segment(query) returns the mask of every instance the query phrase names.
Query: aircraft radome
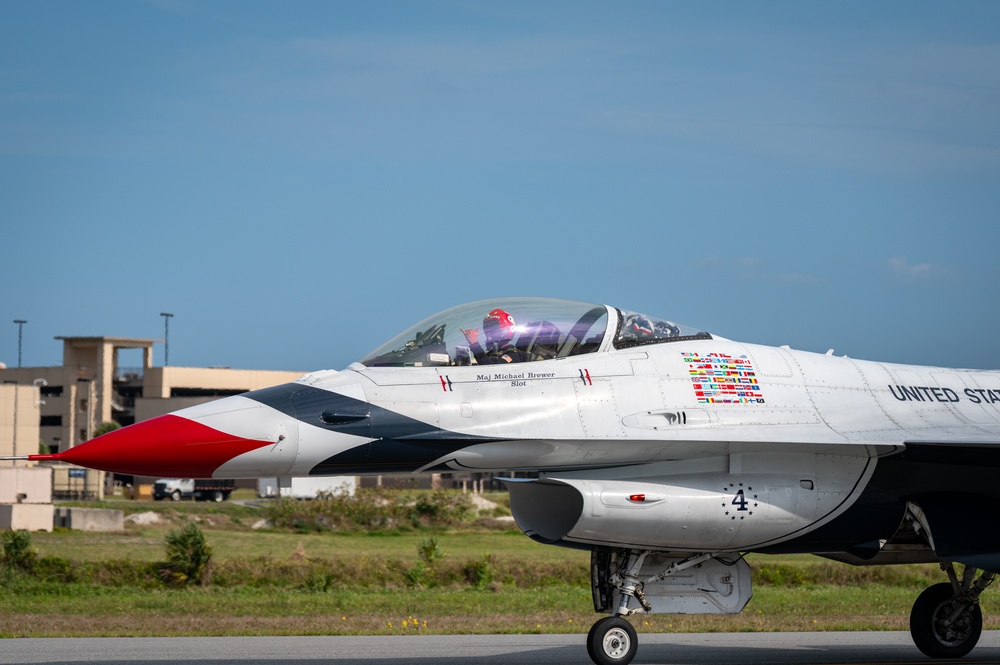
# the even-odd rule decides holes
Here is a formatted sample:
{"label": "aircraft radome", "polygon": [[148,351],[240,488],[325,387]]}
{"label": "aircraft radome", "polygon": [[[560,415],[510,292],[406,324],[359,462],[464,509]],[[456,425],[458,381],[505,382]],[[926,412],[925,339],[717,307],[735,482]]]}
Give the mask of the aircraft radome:
{"label": "aircraft radome", "polygon": [[939,562],[948,580],[925,589],[913,605],[909,625],[915,645],[929,657],[958,658],[973,649],[983,628],[979,596],[1000,570],[1000,529],[995,528],[1000,460],[1000,374],[995,372],[888,364],[743,343],[615,307],[541,298],[506,298],[455,307],[418,323],[342,371],[317,371],[290,383],[198,405],[120,429],[58,454],[28,456],[128,474],[215,478],[440,472],[529,472],[537,478],[506,480],[517,525],[538,542],[591,551],[594,610],[610,615],[594,623],[586,642],[595,663],[629,663],[637,651],[637,634],[626,617],[643,613],[739,613],[752,596],[746,553],[811,553],[853,565]]}

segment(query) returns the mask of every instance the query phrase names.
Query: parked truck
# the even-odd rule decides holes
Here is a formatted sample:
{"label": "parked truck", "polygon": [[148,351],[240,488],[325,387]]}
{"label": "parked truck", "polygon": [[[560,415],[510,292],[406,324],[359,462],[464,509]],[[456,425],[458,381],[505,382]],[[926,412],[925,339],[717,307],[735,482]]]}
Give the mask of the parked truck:
{"label": "parked truck", "polygon": [[226,500],[235,489],[235,480],[199,479],[157,479],[153,487],[153,496],[154,500],[170,499],[176,501],[188,499],[220,502]]}
{"label": "parked truck", "polygon": [[320,492],[328,492],[334,494],[343,494],[354,495],[356,487],[356,476],[316,476],[312,477],[285,477],[281,478],[269,477],[258,479],[258,497],[275,497],[305,499],[316,498]]}

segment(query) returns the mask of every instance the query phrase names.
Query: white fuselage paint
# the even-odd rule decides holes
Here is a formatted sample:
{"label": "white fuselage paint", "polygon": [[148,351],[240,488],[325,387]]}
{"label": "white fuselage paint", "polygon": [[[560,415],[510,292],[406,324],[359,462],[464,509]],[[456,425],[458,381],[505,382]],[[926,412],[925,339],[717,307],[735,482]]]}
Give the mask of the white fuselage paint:
{"label": "white fuselage paint", "polygon": [[[824,524],[846,510],[864,487],[878,456],[893,453],[905,440],[995,440],[1000,437],[1000,373],[885,364],[715,339],[684,341],[521,364],[478,366],[371,368],[355,364],[341,372],[316,372],[300,379],[300,384],[365,401],[450,434],[489,438],[438,458],[424,467],[473,471],[538,470],[545,477],[577,487],[585,501],[581,519],[562,537],[582,544],[612,538],[623,544],[678,549],[746,549],[786,539]],[[177,413],[239,436],[266,437],[276,443],[240,456],[221,466],[215,476],[307,475],[322,461],[380,437],[376,428],[371,439],[342,433],[280,413],[244,397],[232,397]],[[714,403],[695,391],[696,379],[712,386],[716,373],[700,380],[697,371],[724,372],[734,358],[753,370],[748,399],[725,403],[733,394],[716,390]],[[740,482],[754,489],[756,510],[727,514],[726,508],[740,508]],[[644,492],[664,495],[662,502],[630,503],[622,498]]]}

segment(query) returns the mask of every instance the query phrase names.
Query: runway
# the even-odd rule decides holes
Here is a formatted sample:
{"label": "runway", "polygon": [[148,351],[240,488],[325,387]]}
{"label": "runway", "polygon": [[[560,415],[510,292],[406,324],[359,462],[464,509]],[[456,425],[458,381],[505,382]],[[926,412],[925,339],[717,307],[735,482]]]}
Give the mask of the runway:
{"label": "runway", "polygon": [[[420,636],[125,638],[0,639],[0,664],[46,664],[69,663],[101,664],[169,662],[180,665],[228,665],[239,662],[243,665],[314,665],[333,663],[363,663],[367,665],[506,665],[529,662],[535,665],[588,665],[584,635],[473,635],[451,636],[424,635]],[[958,660],[930,660],[919,653],[906,632],[747,633],[641,634],[635,665],[903,665],[930,663],[941,665],[1000,664],[1000,631],[985,631],[979,645],[970,655]]]}

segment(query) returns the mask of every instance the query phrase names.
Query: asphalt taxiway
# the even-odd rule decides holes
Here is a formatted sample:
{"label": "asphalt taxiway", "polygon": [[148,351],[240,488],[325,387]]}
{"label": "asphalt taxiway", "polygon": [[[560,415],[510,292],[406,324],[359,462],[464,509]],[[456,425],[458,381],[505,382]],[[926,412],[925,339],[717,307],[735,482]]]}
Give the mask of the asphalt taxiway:
{"label": "asphalt taxiway", "polygon": [[[370,665],[506,665],[529,662],[535,665],[589,664],[584,635],[418,635],[414,636],[284,637],[101,638],[0,639],[0,663],[48,664],[67,663],[92,665],[167,662],[177,665],[308,665],[355,663]],[[911,665],[927,663],[942,665],[1000,664],[1000,631],[986,631],[975,651],[960,660],[932,660],[925,657],[914,647],[907,632],[886,632],[641,634],[635,665]]]}

